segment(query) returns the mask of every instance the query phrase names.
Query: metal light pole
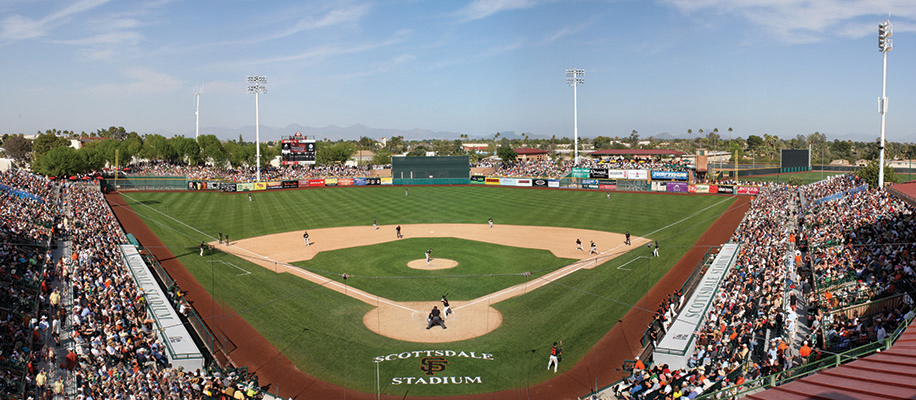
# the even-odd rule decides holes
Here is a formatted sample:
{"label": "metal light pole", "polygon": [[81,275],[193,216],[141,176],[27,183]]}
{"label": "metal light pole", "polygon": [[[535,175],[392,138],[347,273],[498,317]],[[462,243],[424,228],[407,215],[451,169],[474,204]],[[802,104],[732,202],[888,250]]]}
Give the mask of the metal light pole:
{"label": "metal light pole", "polygon": [[195,112],[196,121],[195,140],[199,140],[199,105],[200,89],[198,88],[195,92],[194,94],[196,99]]}
{"label": "metal light pole", "polygon": [[574,88],[574,163],[578,167],[578,145],[577,122],[577,87],[584,84],[584,69],[566,69],[566,83]]}
{"label": "metal light pole", "polygon": [[884,173],[885,151],[885,117],[887,109],[886,84],[887,53],[892,49],[892,41],[891,37],[893,32],[892,25],[886,18],[884,22],[878,25],[878,44],[879,50],[883,55],[883,69],[882,92],[882,96],[879,100],[879,112],[881,115],[881,129],[879,161],[879,176],[878,180],[879,188],[884,188]]}
{"label": "metal light pole", "polygon": [[256,178],[259,183],[261,181],[260,172],[260,151],[259,128],[259,112],[258,95],[266,92],[266,84],[267,80],[266,76],[252,75],[247,76],[248,87],[247,88],[249,94],[254,94],[256,99],[256,159],[257,169]]}

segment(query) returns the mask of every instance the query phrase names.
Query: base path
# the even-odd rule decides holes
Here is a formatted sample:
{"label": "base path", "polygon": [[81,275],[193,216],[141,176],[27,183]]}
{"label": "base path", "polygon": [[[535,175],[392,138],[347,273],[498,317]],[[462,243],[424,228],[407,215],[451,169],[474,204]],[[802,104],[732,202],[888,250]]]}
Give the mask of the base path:
{"label": "base path", "polygon": [[[309,230],[309,246],[305,244],[302,231],[293,231],[237,240],[229,245],[211,242],[222,251],[247,260],[277,273],[289,273],[374,306],[362,319],[366,327],[376,333],[397,340],[424,343],[448,343],[482,336],[498,328],[502,322],[502,315],[491,305],[530,292],[582,269],[593,268],[648,242],[645,238],[631,236],[631,246],[624,245],[625,235],[609,232],[566,228],[534,226],[500,225],[491,228],[483,224],[415,224],[400,225],[403,238],[436,237],[451,237],[517,247],[550,250],[556,257],[570,258],[578,261],[537,278],[469,301],[450,301],[453,311],[446,324],[450,328],[426,330],[426,319],[433,306],[440,306],[436,298],[426,302],[396,302],[346,285],[342,282],[290,265],[294,262],[311,259],[320,252],[384,243],[398,240],[395,225],[380,226],[377,230],[370,227],[340,227]],[[445,260],[434,259],[428,266],[425,259],[411,261],[413,268],[447,268],[454,265]],[[589,254],[588,245],[593,241],[614,246],[596,254]],[[576,240],[585,238],[584,250],[576,250]]]}
{"label": "base path", "polygon": [[[119,194],[108,194],[106,199],[126,231],[134,234],[144,247],[151,251],[170,275],[186,293],[189,300],[211,330],[227,337],[237,347],[227,355],[236,366],[248,366],[249,371],[257,373],[261,384],[279,385],[281,398],[373,400],[377,398],[375,394],[356,391],[316,379],[297,368],[242,318],[232,311],[213,304],[213,299],[123,200]],[[476,395],[441,397],[410,397],[425,400],[516,400],[520,399],[549,400],[573,400],[591,390],[596,384],[600,389],[622,378],[625,373],[615,370],[639,351],[638,340],[652,316],[634,308],[617,324],[570,370],[551,379],[532,386]],[[739,196],[735,202],[698,240],[693,247],[646,296],[650,304],[657,304],[669,294],[680,287],[710,246],[717,246],[727,241],[738,225],[750,205],[751,196]],[[387,400],[400,400],[404,397],[384,395],[380,398]],[[303,245],[300,232],[299,244]]]}

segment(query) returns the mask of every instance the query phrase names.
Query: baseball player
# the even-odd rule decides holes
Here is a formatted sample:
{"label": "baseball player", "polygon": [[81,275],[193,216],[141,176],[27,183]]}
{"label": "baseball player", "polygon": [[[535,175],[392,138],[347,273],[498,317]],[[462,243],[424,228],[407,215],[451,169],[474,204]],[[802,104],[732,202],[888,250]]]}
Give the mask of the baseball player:
{"label": "baseball player", "polygon": [[490,218],[488,220],[489,228],[492,229],[494,225],[493,220],[494,219]]}
{"label": "baseball player", "polygon": [[303,234],[303,237],[306,248],[310,246],[309,241],[309,236],[306,230]]}
{"label": "baseball player", "polygon": [[629,231],[626,231],[625,237],[626,235],[625,244],[627,245],[631,245],[631,243],[630,239],[631,235],[630,235]]}
{"label": "baseball player", "polygon": [[659,255],[659,251],[658,253],[659,245],[657,240],[654,247],[653,254],[656,257],[660,256]]}
{"label": "baseball player", "polygon": [[441,312],[435,305],[428,316],[428,325],[426,329],[428,330],[432,327],[438,325],[442,327],[443,329],[447,329],[442,319]]}
{"label": "baseball player", "polygon": [[252,195],[250,192],[248,195],[248,198],[250,202],[253,201],[252,196]]}
{"label": "baseball player", "polygon": [[431,253],[432,249],[430,247],[425,253],[426,260],[427,266],[430,262],[431,258]]}
{"label": "baseball player", "polygon": [[447,318],[449,314],[453,312],[450,307],[449,303],[446,297],[448,295],[443,295],[441,301],[443,303],[444,317],[445,318]]}
{"label": "baseball player", "polygon": [[547,370],[550,370],[551,365],[553,365],[555,374],[557,371],[558,364],[561,358],[562,348],[562,341],[560,341],[558,346],[558,342],[554,342],[553,346],[550,350],[549,360]]}
{"label": "baseball player", "polygon": [[598,254],[597,248],[594,242],[594,241],[589,242],[591,243],[589,255],[594,254]]}
{"label": "baseball player", "polygon": [[584,251],[581,240],[578,237],[576,240],[576,249],[580,251]]}
{"label": "baseball player", "polygon": [[222,244],[223,239],[223,235],[221,231],[219,231],[218,235],[219,243]]}
{"label": "baseball player", "polygon": [[230,243],[228,233],[225,236],[225,243],[227,246],[231,244]]}
{"label": "baseball player", "polygon": [[373,219],[372,225],[374,230],[378,230],[377,224],[375,219]]}
{"label": "baseball player", "polygon": [[204,253],[205,245],[206,244],[202,241],[200,245],[200,256],[203,257]]}
{"label": "baseball player", "polygon": [[399,239],[403,237],[401,233],[401,228],[399,224],[396,228],[397,238]]}

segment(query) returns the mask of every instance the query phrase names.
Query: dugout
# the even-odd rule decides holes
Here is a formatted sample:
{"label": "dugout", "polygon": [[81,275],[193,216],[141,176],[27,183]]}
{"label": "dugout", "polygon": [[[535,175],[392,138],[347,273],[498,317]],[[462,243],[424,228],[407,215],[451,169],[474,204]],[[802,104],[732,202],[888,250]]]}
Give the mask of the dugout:
{"label": "dugout", "polygon": [[470,169],[469,156],[463,156],[443,156],[409,157],[404,156],[392,157],[392,172],[393,184],[400,185],[445,184],[470,184]]}

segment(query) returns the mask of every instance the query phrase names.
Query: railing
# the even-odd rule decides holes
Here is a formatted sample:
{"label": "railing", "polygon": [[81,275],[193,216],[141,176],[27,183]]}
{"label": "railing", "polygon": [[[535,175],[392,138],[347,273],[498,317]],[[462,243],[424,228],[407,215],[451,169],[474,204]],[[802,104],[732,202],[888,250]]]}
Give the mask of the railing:
{"label": "railing", "polygon": [[894,342],[898,339],[913,320],[912,316],[903,321],[888,338],[863,345],[841,353],[832,353],[820,351],[827,354],[800,366],[743,383],[743,384],[698,396],[697,400],[741,397],[749,393],[781,385],[804,377],[828,368],[836,367],[847,362],[861,358],[882,350],[890,349]]}

